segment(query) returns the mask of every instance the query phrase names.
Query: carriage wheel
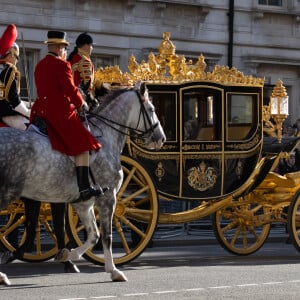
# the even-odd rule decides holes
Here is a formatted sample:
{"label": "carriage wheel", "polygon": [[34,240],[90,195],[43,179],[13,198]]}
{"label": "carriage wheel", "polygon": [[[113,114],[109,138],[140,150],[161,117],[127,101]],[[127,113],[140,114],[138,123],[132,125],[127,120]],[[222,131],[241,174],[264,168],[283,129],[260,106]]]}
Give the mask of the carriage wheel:
{"label": "carriage wheel", "polygon": [[[7,250],[12,252],[16,250],[17,245],[23,243],[26,237],[25,223],[26,217],[25,218],[24,203],[20,200],[16,200],[8,205],[6,209],[0,211],[0,242],[3,250]],[[39,221],[36,230],[36,239],[34,245],[34,247],[30,253],[25,253],[22,260],[30,262],[39,262],[48,260],[54,257],[57,252],[56,238],[49,223],[52,221],[52,217],[50,204],[46,203],[42,203],[40,210]]]}
{"label": "carriage wheel", "polygon": [[289,207],[288,215],[288,219],[287,223],[288,227],[288,231],[293,244],[298,251],[300,252],[300,189],[294,196]]}
{"label": "carriage wheel", "polygon": [[236,201],[232,201],[229,205],[219,210],[213,214],[212,223],[215,236],[222,247],[231,253],[239,255],[248,255],[253,253],[260,249],[269,235],[270,229],[270,223],[267,222],[267,215],[270,215],[270,209],[260,204],[259,199],[255,196],[254,191]]}
{"label": "carriage wheel", "polygon": [[[113,249],[114,263],[117,265],[128,263],[140,255],[145,249],[151,240],[156,228],[158,217],[158,202],[156,190],[151,178],[142,166],[132,159],[127,157],[122,156],[121,159],[124,176],[123,183],[117,195],[117,201],[113,221]],[[69,205],[68,214],[68,220],[67,225],[68,235],[79,247],[86,238],[86,232],[74,210]],[[101,241],[92,249],[87,251],[84,255],[86,259],[96,264],[104,264],[104,260]],[[99,225],[99,215],[95,207],[95,213]]]}

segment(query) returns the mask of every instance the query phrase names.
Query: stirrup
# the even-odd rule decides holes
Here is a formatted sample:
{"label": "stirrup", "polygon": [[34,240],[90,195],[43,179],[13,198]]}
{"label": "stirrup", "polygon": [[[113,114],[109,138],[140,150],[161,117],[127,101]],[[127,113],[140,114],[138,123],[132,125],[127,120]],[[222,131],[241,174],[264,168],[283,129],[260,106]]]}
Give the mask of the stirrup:
{"label": "stirrup", "polygon": [[98,184],[97,187],[98,188],[90,187],[87,189],[80,191],[80,197],[76,200],[72,202],[74,203],[82,201],[87,201],[91,198],[95,196],[103,196],[105,192],[107,192],[109,189],[109,187],[101,188]]}

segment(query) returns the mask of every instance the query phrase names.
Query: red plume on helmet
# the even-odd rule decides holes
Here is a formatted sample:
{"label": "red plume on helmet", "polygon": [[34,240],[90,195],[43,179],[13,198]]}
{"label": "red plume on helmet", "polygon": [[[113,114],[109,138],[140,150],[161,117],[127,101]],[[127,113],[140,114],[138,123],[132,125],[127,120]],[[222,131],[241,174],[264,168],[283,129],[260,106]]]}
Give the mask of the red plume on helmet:
{"label": "red plume on helmet", "polygon": [[13,45],[16,40],[17,36],[17,29],[15,25],[14,24],[10,24],[6,29],[0,39],[0,55],[1,57],[4,56]]}

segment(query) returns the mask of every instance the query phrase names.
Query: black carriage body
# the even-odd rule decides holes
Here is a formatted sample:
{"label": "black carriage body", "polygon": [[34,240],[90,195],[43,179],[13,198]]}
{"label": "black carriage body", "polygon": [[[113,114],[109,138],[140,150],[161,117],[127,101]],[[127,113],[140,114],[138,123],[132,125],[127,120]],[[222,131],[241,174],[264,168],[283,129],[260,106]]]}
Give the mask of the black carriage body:
{"label": "black carriage body", "polygon": [[160,196],[166,199],[199,200],[220,199],[226,197],[239,189],[251,175],[259,160],[262,146],[262,86],[249,86],[221,84],[209,81],[201,81],[178,84],[148,84],[149,94],[166,134],[167,140],[163,147],[158,151],[150,151],[143,148],[141,141],[131,139],[128,143],[128,154],[145,167],[155,183]]}

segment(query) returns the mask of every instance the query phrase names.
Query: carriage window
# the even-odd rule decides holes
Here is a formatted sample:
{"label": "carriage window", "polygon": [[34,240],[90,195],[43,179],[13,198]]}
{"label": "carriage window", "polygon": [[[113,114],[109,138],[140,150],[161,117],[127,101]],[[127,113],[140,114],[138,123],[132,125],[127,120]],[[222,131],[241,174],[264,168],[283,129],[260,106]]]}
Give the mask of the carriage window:
{"label": "carriage window", "polygon": [[177,113],[176,106],[177,108],[176,99],[176,92],[151,92],[149,93],[149,97],[152,101],[159,119],[162,126],[166,135],[167,141],[176,141],[176,136],[177,136],[176,132],[177,124],[176,126],[177,118]]}
{"label": "carriage window", "polygon": [[257,121],[257,95],[241,94],[228,94],[227,111],[227,120],[228,124],[227,128],[228,132],[227,131],[228,140],[243,140],[248,139],[253,131],[255,130]]}
{"label": "carriage window", "polygon": [[216,90],[210,89],[202,89],[199,88],[195,89],[184,91],[183,96],[183,139],[186,140],[213,141],[219,139],[221,135],[221,122],[220,118],[221,114],[221,92]]}

